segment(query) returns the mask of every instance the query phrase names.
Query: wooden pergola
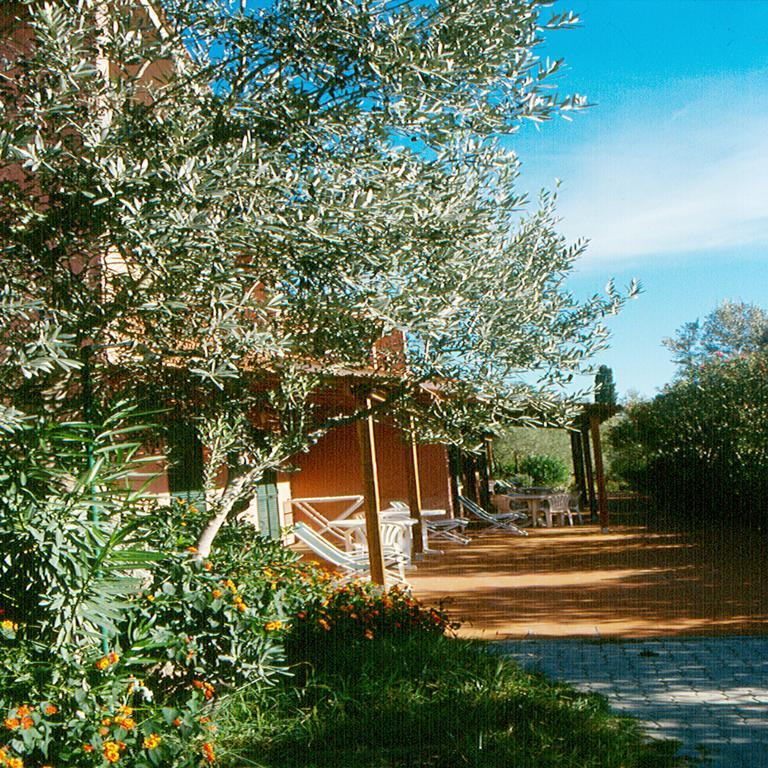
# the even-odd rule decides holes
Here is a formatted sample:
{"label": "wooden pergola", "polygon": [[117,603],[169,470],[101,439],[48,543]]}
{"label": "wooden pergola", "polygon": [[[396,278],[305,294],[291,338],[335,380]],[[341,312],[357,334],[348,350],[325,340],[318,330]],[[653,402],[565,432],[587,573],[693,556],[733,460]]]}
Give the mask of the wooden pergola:
{"label": "wooden pergola", "polygon": [[[609,524],[609,514],[600,431],[600,425],[621,410],[620,406],[594,403],[584,404],[580,412],[569,426],[575,479],[583,500],[588,503],[592,519],[598,519],[602,530],[607,532]],[[379,396],[373,387],[356,388],[357,407],[370,414],[356,423],[364,493],[364,509],[371,576],[373,583],[383,585],[385,575],[380,526],[381,499],[376,447],[374,405]],[[489,467],[492,463],[491,442],[488,438],[485,455],[460,454],[457,450],[449,450],[451,493],[455,510],[459,509],[458,498],[458,476],[462,476],[465,493],[487,507],[489,503]],[[413,553],[420,554],[423,548],[422,529],[422,506],[418,451],[414,434],[412,429],[410,435],[403,441],[410,513],[415,522],[413,529]]]}
{"label": "wooden pergola", "polygon": [[[596,403],[584,403],[579,413],[567,427],[570,437],[575,480],[583,501],[588,504],[592,521],[599,521],[602,530],[607,532],[609,524],[609,513],[600,429],[601,424],[621,411],[621,406]],[[484,455],[453,453],[452,460],[455,474],[461,476],[465,494],[486,508],[490,502],[488,490],[490,481],[489,469],[493,462],[492,449],[492,436],[486,439]],[[454,490],[455,504],[458,490]]]}
{"label": "wooden pergola", "polygon": [[571,450],[576,483],[583,500],[588,502],[592,519],[598,519],[603,532],[607,532],[609,525],[609,513],[600,429],[601,424],[621,411],[620,405],[592,403],[584,405],[581,412],[574,420],[570,429]]}

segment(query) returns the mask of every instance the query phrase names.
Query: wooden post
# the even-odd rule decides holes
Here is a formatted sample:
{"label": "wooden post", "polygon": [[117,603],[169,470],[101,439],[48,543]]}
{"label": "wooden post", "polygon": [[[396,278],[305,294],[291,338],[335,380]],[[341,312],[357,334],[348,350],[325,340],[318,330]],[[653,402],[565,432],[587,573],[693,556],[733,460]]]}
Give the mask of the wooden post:
{"label": "wooden post", "polygon": [[590,509],[590,521],[594,523],[597,519],[597,502],[595,494],[592,458],[589,433],[588,428],[584,427],[581,434],[583,445],[583,452],[585,463],[585,471],[589,505]]}
{"label": "wooden post", "polygon": [[570,437],[573,463],[576,486],[580,495],[581,502],[582,506],[588,502],[584,464],[583,445],[581,432],[575,431],[570,431]]}
{"label": "wooden post", "polygon": [[590,429],[592,438],[595,466],[595,477],[597,484],[598,503],[600,518],[600,525],[603,532],[608,532],[609,520],[609,515],[602,451],[600,431],[600,422],[598,416],[590,416]]}
{"label": "wooden post", "polygon": [[[384,564],[379,523],[380,498],[377,473],[374,425],[374,420],[372,414],[362,419],[358,419],[356,423],[363,481],[365,518],[371,580],[375,584],[385,586]],[[358,408],[370,410],[372,403],[369,395],[358,395]]]}
{"label": "wooden post", "polygon": [[408,489],[408,499],[410,511],[410,515],[416,522],[412,529],[413,554],[423,554],[423,538],[422,503],[420,487],[420,479],[418,449],[414,431],[414,421],[410,417],[409,424],[409,431],[405,445],[406,459],[406,470]]}
{"label": "wooden post", "polygon": [[487,460],[487,454],[484,453],[476,457],[476,463],[478,474],[478,497],[480,506],[486,509],[490,508],[490,488],[489,490],[490,481],[489,464]]}
{"label": "wooden post", "polygon": [[473,455],[462,452],[460,455],[463,472],[463,476],[464,496],[479,504],[480,502],[478,491],[478,481],[475,461]]}
{"label": "wooden post", "polygon": [[458,479],[460,471],[460,462],[458,454],[458,449],[454,446],[448,446],[448,465],[451,502],[454,516],[464,517],[464,510],[458,499],[459,493],[459,484]]}

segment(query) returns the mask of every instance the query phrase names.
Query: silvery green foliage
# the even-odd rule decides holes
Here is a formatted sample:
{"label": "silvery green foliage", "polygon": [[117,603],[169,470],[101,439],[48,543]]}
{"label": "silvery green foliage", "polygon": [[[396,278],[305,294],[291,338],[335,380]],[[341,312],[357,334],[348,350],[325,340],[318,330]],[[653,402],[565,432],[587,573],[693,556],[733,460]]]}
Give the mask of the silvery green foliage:
{"label": "silvery green foliage", "polygon": [[727,358],[764,352],[768,349],[768,312],[755,304],[725,300],[705,317],[703,323],[698,320],[685,323],[677,331],[675,337],[663,339],[663,343],[672,353],[672,360],[678,365],[677,377],[682,378],[695,378],[697,369],[703,364],[715,358]]}
{"label": "silvery green foliage", "polygon": [[0,161],[22,168],[3,187],[0,232],[5,320],[0,340],[5,393],[21,410],[57,406],[79,381],[83,344],[93,344],[92,375],[97,394],[111,387],[158,390],[157,398],[178,402],[214,421],[238,404],[241,413],[272,406],[282,428],[263,432],[278,442],[260,454],[276,464],[335,422],[316,422],[307,409],[307,369],[329,373],[367,367],[375,340],[396,330],[407,337],[407,366],[398,365],[387,406],[397,415],[415,416],[424,435],[461,442],[509,420],[560,421],[573,403],[561,389],[606,342],[602,320],[625,300],[610,284],[607,293],[579,303],[565,288],[565,278],[584,245],[568,246],[556,232],[555,197],[547,193],[531,211],[515,189],[519,160],[500,143],[525,121],[542,121],[585,105],[581,96],[563,97],[549,84],[560,63],[538,60],[536,48],[546,30],[572,26],[572,14],[545,17],[551,3],[534,0],[456,0],[434,3],[333,0],[279,0],[264,6],[231,0],[165,0],[153,9],[141,1],[24,0],[17,12],[34,30],[34,47],[10,39],[0,118]]}

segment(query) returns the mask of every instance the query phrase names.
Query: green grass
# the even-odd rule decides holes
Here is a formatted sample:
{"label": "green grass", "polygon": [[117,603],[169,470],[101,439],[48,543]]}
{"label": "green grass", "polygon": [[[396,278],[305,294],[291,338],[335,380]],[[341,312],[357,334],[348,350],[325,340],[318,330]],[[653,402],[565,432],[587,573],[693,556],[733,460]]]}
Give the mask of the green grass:
{"label": "green grass", "polygon": [[397,641],[375,641],[330,653],[313,668],[299,667],[296,676],[272,692],[243,692],[229,699],[219,739],[219,750],[224,766],[276,768],[374,768],[424,766],[443,768],[459,766],[533,768],[555,766],[559,768],[661,768],[688,764],[674,756],[677,746],[675,742],[649,742],[633,720],[613,714],[602,697],[580,693],[570,687],[522,671],[517,665],[486,653],[480,645],[443,637],[423,637]]}

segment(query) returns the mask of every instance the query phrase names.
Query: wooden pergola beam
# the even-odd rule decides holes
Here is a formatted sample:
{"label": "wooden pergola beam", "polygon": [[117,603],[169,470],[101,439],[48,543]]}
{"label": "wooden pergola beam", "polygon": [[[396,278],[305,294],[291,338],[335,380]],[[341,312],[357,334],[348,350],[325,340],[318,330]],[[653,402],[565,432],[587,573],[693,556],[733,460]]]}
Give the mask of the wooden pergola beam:
{"label": "wooden pergola beam", "polygon": [[594,486],[594,476],[589,431],[586,427],[581,430],[581,438],[583,446],[584,463],[585,471],[585,478],[587,489],[587,500],[589,504],[591,521],[594,522],[597,517],[597,501]]}
{"label": "wooden pergola beam", "polygon": [[572,459],[576,484],[580,495],[581,503],[588,504],[588,499],[584,463],[584,447],[581,432],[574,431],[570,431],[570,436]]}
{"label": "wooden pergola beam", "polygon": [[[371,580],[374,584],[385,586],[385,577],[383,553],[379,521],[380,499],[375,443],[374,420],[372,414],[362,419],[358,419],[356,424],[364,492],[364,508]],[[373,402],[370,394],[359,393],[357,397],[359,409],[364,409],[370,412]]]}
{"label": "wooden pergola beam", "polygon": [[413,528],[413,534],[412,538],[414,554],[423,554],[423,532],[422,509],[418,447],[415,436],[413,418],[409,422],[409,431],[406,436],[405,449],[405,459],[410,515],[416,522]]}
{"label": "wooden pergola beam", "polygon": [[603,532],[607,532],[609,525],[609,513],[602,450],[600,430],[600,418],[593,414],[590,418],[590,429],[592,440],[595,465],[595,477],[597,484],[597,497],[600,521],[600,525]]}

